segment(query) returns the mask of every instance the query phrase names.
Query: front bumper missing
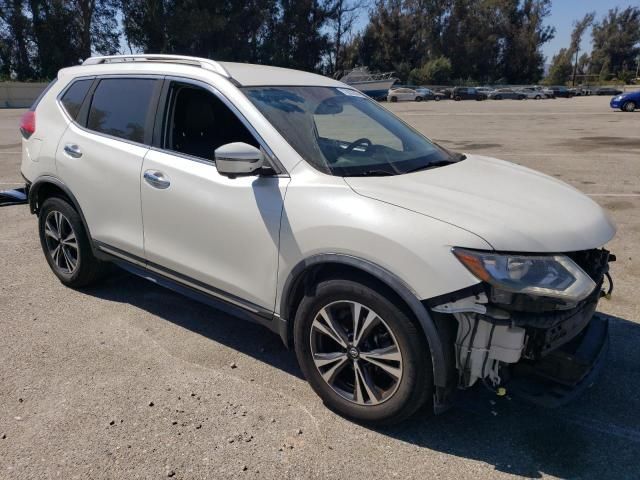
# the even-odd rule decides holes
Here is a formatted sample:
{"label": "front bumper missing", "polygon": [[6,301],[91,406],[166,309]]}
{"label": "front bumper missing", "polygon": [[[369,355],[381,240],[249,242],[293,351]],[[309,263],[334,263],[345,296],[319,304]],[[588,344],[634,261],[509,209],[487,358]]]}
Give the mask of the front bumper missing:
{"label": "front bumper missing", "polygon": [[523,361],[513,366],[512,377],[509,383],[509,390],[516,396],[535,404],[551,408],[559,407],[569,402],[581,394],[588,388],[592,386],[604,363],[609,347],[609,330],[608,319],[595,315],[584,330],[571,341],[539,360],[531,362]]}

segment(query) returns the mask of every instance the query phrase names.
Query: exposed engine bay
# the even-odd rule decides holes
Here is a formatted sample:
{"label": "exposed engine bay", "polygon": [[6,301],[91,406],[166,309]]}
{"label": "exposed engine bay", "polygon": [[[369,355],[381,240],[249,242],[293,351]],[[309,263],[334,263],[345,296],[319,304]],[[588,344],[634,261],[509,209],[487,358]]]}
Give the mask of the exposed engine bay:
{"label": "exposed engine bay", "polygon": [[[592,369],[594,361],[592,357],[600,353],[601,346],[598,342],[607,332],[592,322],[599,298],[610,296],[613,288],[608,266],[616,257],[603,248],[567,254],[597,285],[587,297],[578,302],[563,301],[553,298],[505,291],[485,283],[471,295],[431,307],[434,312],[453,314],[458,323],[455,345],[455,364],[458,374],[458,388],[468,388],[479,381],[498,394],[505,394],[504,386],[515,377],[530,374],[569,386],[577,385]],[[593,354],[589,359],[587,353]]]}

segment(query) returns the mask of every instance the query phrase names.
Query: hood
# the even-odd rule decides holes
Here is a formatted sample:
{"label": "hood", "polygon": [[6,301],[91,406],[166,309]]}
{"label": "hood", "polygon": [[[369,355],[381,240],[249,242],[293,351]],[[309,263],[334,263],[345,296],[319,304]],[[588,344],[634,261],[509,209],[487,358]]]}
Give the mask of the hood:
{"label": "hood", "polygon": [[487,157],[467,155],[467,159],[454,164],[404,175],[381,177],[348,177],[344,179],[357,194],[404,208],[454,225],[478,235],[498,251],[543,252],[554,253],[575,251],[601,247],[614,236],[616,229],[610,218],[598,204],[576,189],[554,178],[515,164]]}

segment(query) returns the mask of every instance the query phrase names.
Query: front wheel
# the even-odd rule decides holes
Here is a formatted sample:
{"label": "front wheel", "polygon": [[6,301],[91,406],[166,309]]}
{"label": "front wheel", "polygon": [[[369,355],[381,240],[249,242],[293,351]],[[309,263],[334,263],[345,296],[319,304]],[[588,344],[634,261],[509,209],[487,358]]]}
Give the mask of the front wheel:
{"label": "front wheel", "polygon": [[352,280],[327,280],[318,284],[313,292],[304,297],[297,311],[294,328],[295,349],[302,371],[314,390],[328,407],[349,418],[373,424],[387,424],[399,422],[416,412],[432,395],[433,385],[430,355],[424,335],[406,313],[377,288]]}
{"label": "front wheel", "polygon": [[423,98],[419,96],[418,95],[415,99],[416,102],[422,102],[423,100]]}
{"label": "front wheel", "polygon": [[634,112],[636,108],[636,104],[632,101],[627,101],[629,102],[624,103],[622,107],[622,110],[625,112]]}

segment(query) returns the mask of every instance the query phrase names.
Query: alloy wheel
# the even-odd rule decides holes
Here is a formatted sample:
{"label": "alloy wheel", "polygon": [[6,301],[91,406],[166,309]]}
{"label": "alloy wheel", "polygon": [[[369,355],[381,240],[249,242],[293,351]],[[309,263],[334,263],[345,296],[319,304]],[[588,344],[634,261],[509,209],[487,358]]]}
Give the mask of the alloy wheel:
{"label": "alloy wheel", "polygon": [[389,399],[396,391],[401,381],[403,370],[402,352],[394,335],[387,323],[372,309],[357,302],[344,300],[331,303],[320,309],[312,323],[310,331],[310,343],[313,362],[324,381],[339,395],[349,401],[361,405],[377,405]]}
{"label": "alloy wheel", "polygon": [[79,248],[77,238],[69,220],[59,211],[54,210],[49,212],[45,220],[44,231],[47,250],[50,257],[56,268],[62,273],[69,275],[73,274],[76,270],[78,266],[79,254]]}

